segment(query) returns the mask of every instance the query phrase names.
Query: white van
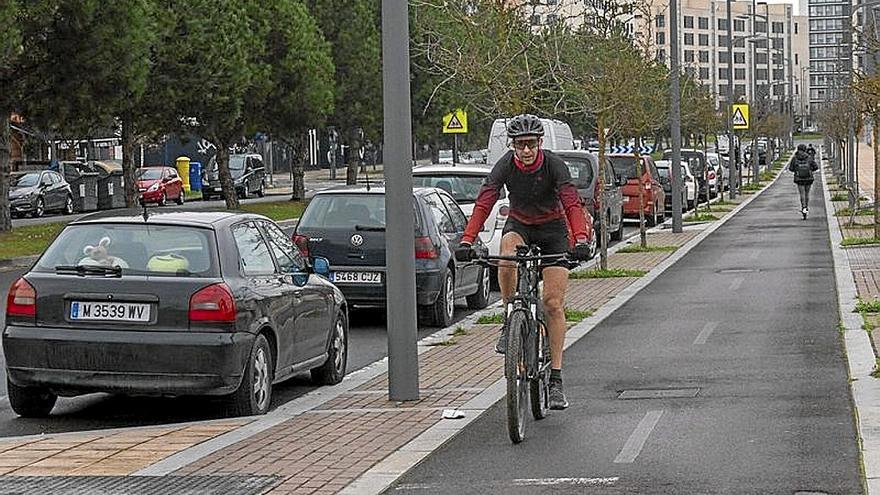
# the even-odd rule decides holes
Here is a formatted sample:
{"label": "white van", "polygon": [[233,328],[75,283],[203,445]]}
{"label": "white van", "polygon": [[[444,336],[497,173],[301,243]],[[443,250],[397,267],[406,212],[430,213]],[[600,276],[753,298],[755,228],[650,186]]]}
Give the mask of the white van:
{"label": "white van", "polygon": [[[543,148],[550,150],[574,150],[574,141],[571,129],[567,123],[557,120],[541,118],[545,134],[543,140]],[[493,166],[510,148],[508,144],[509,140],[507,136],[506,124],[508,119],[496,119],[493,124],[489,135],[487,164]]]}

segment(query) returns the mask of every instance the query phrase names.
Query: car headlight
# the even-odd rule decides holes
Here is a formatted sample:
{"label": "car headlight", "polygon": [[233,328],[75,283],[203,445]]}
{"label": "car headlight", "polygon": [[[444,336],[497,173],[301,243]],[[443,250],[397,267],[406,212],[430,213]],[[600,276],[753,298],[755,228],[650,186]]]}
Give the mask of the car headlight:
{"label": "car headlight", "polygon": [[158,190],[159,188],[159,184],[157,183],[152,184],[147,190],[147,192],[154,192]]}

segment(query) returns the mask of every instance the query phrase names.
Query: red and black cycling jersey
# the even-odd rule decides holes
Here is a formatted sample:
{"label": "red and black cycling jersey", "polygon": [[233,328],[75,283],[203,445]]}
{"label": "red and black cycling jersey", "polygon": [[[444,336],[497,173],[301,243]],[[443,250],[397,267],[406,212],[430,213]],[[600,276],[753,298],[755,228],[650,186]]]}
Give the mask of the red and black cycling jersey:
{"label": "red and black cycling jersey", "polygon": [[584,214],[577,189],[572,180],[567,166],[563,160],[551,152],[540,150],[535,163],[527,168],[516,157],[514,151],[508,151],[495,165],[483,185],[477,197],[473,211],[462,239],[463,242],[473,242],[476,238],[495,203],[499,199],[501,188],[506,186],[509,194],[510,208],[510,217],[526,225],[539,225],[565,218],[568,222],[575,239],[580,242],[584,242],[589,238],[587,230],[588,223]]}

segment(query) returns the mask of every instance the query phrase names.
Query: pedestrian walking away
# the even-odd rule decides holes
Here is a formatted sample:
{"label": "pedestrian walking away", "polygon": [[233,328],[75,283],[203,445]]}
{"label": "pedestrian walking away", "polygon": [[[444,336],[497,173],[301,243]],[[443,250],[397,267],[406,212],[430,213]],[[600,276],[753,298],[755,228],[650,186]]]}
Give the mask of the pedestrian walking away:
{"label": "pedestrian walking away", "polygon": [[813,156],[815,149],[812,155],[804,144],[799,144],[794,157],[789,166],[789,170],[794,173],[794,181],[798,189],[800,200],[802,217],[805,221],[809,212],[809,196],[811,187],[814,180],[812,173],[818,170],[818,166]]}
{"label": "pedestrian walking away", "polygon": [[[538,245],[543,255],[562,254],[570,249],[566,219],[575,239],[575,258],[585,261],[589,256],[588,224],[577,189],[563,160],[551,152],[542,149],[544,130],[540,119],[533,115],[524,114],[515,117],[508,122],[507,131],[512,147],[494,166],[478,194],[472,215],[462,238],[462,246],[470,249],[504,187],[509,191],[510,214],[503,230],[501,249],[502,256],[514,256],[518,245]],[[562,386],[562,359],[566,326],[564,311],[564,300],[568,282],[568,263],[543,266],[543,300],[550,336],[551,372],[549,397],[551,409],[565,409],[568,405]],[[517,267],[513,262],[499,264],[498,277],[502,298],[506,307],[517,286]],[[507,346],[508,328],[506,317],[495,351],[503,354]]]}

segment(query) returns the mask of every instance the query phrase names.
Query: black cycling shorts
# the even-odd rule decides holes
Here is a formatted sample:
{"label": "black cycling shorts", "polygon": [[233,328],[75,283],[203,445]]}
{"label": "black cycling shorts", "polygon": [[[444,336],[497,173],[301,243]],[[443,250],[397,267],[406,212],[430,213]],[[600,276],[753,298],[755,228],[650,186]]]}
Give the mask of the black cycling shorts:
{"label": "black cycling shorts", "polygon": [[[542,255],[562,254],[569,252],[570,248],[567,224],[561,219],[537,225],[526,225],[509,216],[501,233],[515,232],[520,235],[526,245],[535,245],[539,247]],[[569,268],[569,263],[563,260],[543,263],[541,265]]]}

